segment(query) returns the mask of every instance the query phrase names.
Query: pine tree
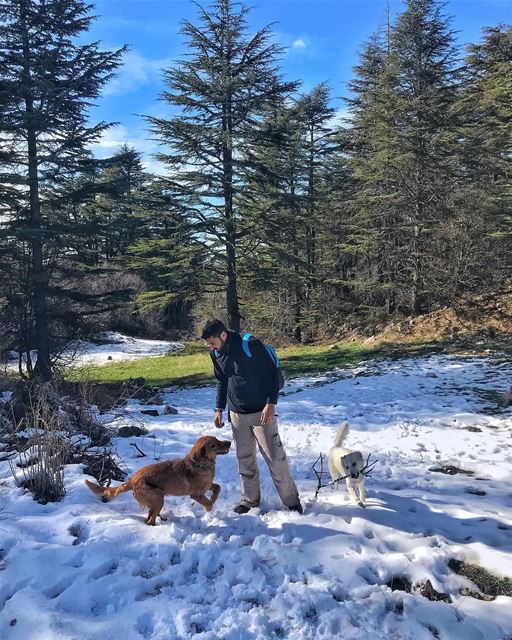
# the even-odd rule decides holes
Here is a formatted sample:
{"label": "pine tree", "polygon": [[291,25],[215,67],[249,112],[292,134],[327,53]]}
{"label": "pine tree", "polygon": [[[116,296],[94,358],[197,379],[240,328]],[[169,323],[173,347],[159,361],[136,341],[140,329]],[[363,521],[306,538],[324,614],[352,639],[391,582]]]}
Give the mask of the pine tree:
{"label": "pine tree", "polygon": [[[253,146],[244,150],[251,168],[248,195],[242,193],[240,206],[250,213],[248,217],[251,221],[251,237],[257,248],[258,259],[254,260],[253,252],[247,251],[241,256],[240,265],[244,274],[243,293],[247,301],[245,307],[251,318],[253,325],[258,332],[280,338],[292,335],[297,342],[302,341],[304,309],[309,276],[306,258],[307,203],[306,199],[307,183],[306,129],[301,119],[296,101],[283,100],[269,109],[261,125],[261,138],[254,140]],[[270,308],[268,302],[269,296],[275,301]]]}
{"label": "pine tree", "polygon": [[354,275],[345,284],[352,290],[355,304],[362,303],[371,307],[384,307],[388,313],[394,311],[401,296],[402,283],[399,274],[404,271],[403,240],[403,221],[399,215],[400,193],[401,155],[400,134],[396,117],[400,100],[397,91],[398,59],[390,52],[389,29],[375,33],[362,51],[359,64],[354,67],[356,77],[348,84],[354,96],[346,99],[351,115],[350,122],[351,126],[345,133],[354,183],[354,187],[347,212],[346,234],[342,248]]}
{"label": "pine tree", "polygon": [[[308,278],[306,301],[309,328],[307,338],[312,339],[318,320],[317,286],[322,279],[321,268],[322,260],[325,255],[325,243],[328,239],[323,231],[324,223],[329,217],[329,213],[326,209],[327,200],[331,187],[331,183],[327,170],[330,161],[336,148],[335,135],[331,122],[334,115],[334,109],[329,103],[329,90],[326,83],[321,83],[309,93],[301,96],[297,103],[297,110],[301,127],[304,131],[305,171],[306,227],[306,254]],[[318,238],[323,240],[319,245]]]}
{"label": "pine tree", "polygon": [[481,43],[469,45],[464,64],[464,80],[459,102],[459,110],[462,123],[460,130],[461,148],[461,157],[455,205],[459,214],[457,227],[454,231],[454,281],[470,290],[478,290],[484,287],[499,287],[510,277],[512,244],[512,186],[510,181],[512,157],[512,28],[509,24],[484,29]]}
{"label": "pine tree", "polygon": [[[440,3],[433,0],[408,0],[406,10],[386,32],[375,37],[366,50],[358,72],[359,77],[352,87],[355,97],[349,101],[353,112],[354,173],[358,182],[353,210],[352,245],[357,252],[363,252],[360,285],[376,283],[378,291],[386,295],[386,307],[416,314],[426,311],[440,296],[448,277],[449,264],[435,259],[435,247],[442,237],[442,227],[451,214],[448,204],[457,154],[457,117],[455,111],[457,90],[456,57],[449,20],[442,15]],[[369,292],[372,303],[382,304],[382,298],[375,297]]]}
{"label": "pine tree", "polygon": [[165,181],[154,177],[152,181],[146,185],[139,201],[137,236],[118,259],[117,263],[131,272],[136,274],[144,281],[145,289],[139,293],[135,301],[137,308],[142,314],[157,312],[163,314],[165,328],[175,331],[179,329],[186,332],[189,328],[190,315],[201,292],[201,275],[204,269],[205,249],[193,239],[193,229],[174,199],[167,194]]}
{"label": "pine tree", "polygon": [[251,144],[251,138],[258,133],[258,123],[268,105],[294,88],[294,83],[283,83],[274,64],[282,51],[271,40],[269,25],[248,36],[247,19],[248,8],[228,0],[216,0],[207,10],[200,7],[198,25],[185,21],[181,30],[187,39],[189,54],[174,67],[165,71],[165,79],[169,89],[162,96],[167,103],[179,109],[180,113],[171,119],[148,118],[156,135],[170,150],[157,156],[169,169],[167,188],[169,194],[179,199],[182,210],[193,226],[195,238],[209,252],[208,279],[204,286],[214,290],[225,286],[228,325],[235,330],[240,330],[239,281],[238,262],[240,255],[240,241],[244,234],[244,212],[236,207],[237,196],[246,186],[244,148]]}
{"label": "pine tree", "polygon": [[78,44],[77,40],[88,28],[93,18],[89,13],[90,7],[81,0],[8,0],[0,3],[1,22],[0,27],[0,140],[6,155],[3,163],[0,184],[7,189],[15,182],[22,185],[22,195],[17,203],[6,204],[8,220],[6,234],[24,246],[23,253],[29,256],[28,293],[34,326],[34,344],[38,357],[32,372],[43,380],[52,379],[51,360],[52,339],[48,303],[53,291],[53,266],[62,231],[52,215],[75,196],[67,190],[73,176],[80,172],[80,163],[87,158],[86,148],[99,137],[109,125],[101,123],[92,126],[88,124],[88,107],[120,63],[122,51],[102,52],[96,44]]}
{"label": "pine tree", "polygon": [[117,257],[125,254],[128,248],[138,238],[138,232],[145,214],[146,196],[154,178],[143,170],[141,154],[124,144],[112,157],[104,160],[95,180],[96,195],[84,213],[96,227],[96,231],[93,235],[98,241],[96,261],[110,262]]}
{"label": "pine tree", "polygon": [[436,0],[408,0],[406,11],[399,17],[391,35],[391,49],[398,61],[397,90],[399,101],[396,117],[400,133],[401,154],[399,162],[402,176],[400,188],[403,198],[401,212],[406,224],[407,262],[405,266],[410,278],[409,299],[411,311],[415,314],[428,311],[431,301],[435,301],[446,280],[447,264],[437,268],[431,258],[441,237],[439,231],[450,212],[448,206],[451,187],[453,183],[458,119],[455,111],[458,83],[454,37],[449,18],[442,15],[442,4]]}

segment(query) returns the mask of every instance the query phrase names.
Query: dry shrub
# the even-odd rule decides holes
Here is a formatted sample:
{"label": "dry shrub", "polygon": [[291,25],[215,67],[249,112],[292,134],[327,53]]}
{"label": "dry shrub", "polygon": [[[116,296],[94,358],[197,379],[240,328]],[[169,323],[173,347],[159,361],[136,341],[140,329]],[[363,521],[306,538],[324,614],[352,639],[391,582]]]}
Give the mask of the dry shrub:
{"label": "dry shrub", "polygon": [[[35,381],[19,383],[11,399],[0,411],[0,440],[4,445],[4,460],[8,459],[12,474],[18,484],[32,492],[36,500],[42,503],[59,500],[65,495],[64,470],[66,464],[84,464],[84,473],[94,476],[102,484],[110,485],[112,480],[123,480],[126,475],[117,462],[118,458],[111,444],[111,437],[115,431],[101,422],[96,407],[98,386],[86,380],[71,384],[61,382],[41,384]],[[134,384],[134,389],[127,387],[123,388],[120,395],[113,399],[113,408],[125,403],[127,398],[139,390],[139,386]]]}
{"label": "dry shrub", "polygon": [[65,493],[64,476],[64,467],[69,455],[70,444],[65,421],[59,407],[55,402],[55,391],[50,383],[41,384],[33,382],[26,386],[24,416],[19,420],[12,419],[16,455],[9,458],[11,472],[19,485],[31,491],[38,502],[44,503],[61,500]]}

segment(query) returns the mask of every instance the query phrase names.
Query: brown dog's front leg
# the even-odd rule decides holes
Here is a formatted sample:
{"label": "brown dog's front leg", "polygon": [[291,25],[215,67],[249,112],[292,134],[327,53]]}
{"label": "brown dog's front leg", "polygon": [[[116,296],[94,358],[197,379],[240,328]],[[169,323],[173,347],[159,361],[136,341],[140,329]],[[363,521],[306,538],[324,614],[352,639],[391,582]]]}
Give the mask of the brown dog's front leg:
{"label": "brown dog's front leg", "polygon": [[213,506],[217,500],[221,490],[221,486],[215,483],[212,483],[210,489],[212,492],[212,496],[210,500],[212,505]]}
{"label": "brown dog's front leg", "polygon": [[212,510],[213,502],[207,498],[203,495],[191,495],[190,497],[197,502],[203,506],[208,513]]}

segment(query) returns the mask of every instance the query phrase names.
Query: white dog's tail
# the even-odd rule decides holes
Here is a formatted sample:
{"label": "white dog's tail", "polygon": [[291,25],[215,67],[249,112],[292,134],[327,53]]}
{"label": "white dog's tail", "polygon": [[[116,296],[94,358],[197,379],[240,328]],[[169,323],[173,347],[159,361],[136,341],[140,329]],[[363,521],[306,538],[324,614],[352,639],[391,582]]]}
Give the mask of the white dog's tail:
{"label": "white dog's tail", "polygon": [[343,421],[338,430],[336,434],[334,442],[333,447],[341,447],[349,431],[349,425],[347,421]]}

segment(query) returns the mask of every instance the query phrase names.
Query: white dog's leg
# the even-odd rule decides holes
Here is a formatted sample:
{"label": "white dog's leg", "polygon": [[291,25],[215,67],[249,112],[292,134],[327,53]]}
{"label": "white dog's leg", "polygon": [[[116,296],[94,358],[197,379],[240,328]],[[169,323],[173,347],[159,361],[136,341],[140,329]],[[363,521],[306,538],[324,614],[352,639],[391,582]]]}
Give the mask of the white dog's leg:
{"label": "white dog's leg", "polygon": [[355,502],[359,502],[359,499],[355,491],[353,486],[347,482],[347,486],[348,492],[350,496],[353,500]]}

